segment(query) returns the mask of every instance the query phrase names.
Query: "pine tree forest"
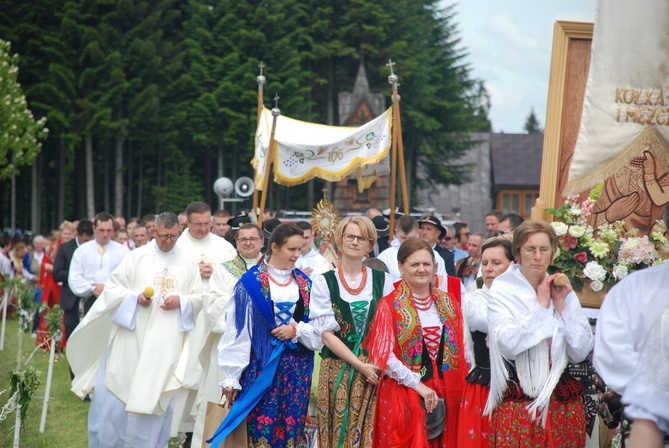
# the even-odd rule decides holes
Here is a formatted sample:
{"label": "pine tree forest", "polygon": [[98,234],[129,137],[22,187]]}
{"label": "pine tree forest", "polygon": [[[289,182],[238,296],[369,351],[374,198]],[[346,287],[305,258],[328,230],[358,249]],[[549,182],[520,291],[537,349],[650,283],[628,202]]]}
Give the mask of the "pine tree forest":
{"label": "pine tree forest", "polygon": [[[392,58],[399,76],[404,149],[409,179],[415,179],[418,168],[435,184],[459,184],[467,181],[468,172],[454,163],[470,146],[468,132],[490,130],[488,115],[489,102],[483,82],[472,78],[465,45],[459,38],[456,7],[430,0],[51,0],[0,0],[0,39],[11,42],[11,52],[18,54],[18,79],[34,117],[45,117],[48,133],[38,157],[16,175],[16,227],[44,233],[66,219],[75,220],[103,210],[129,217],[168,210],[180,213],[190,201],[205,200],[216,210],[219,201],[211,187],[218,177],[251,176],[257,105],[257,81],[260,60],[265,64],[265,104],[272,108],[274,94],[278,94],[281,113],[297,119],[326,124],[338,124],[337,93],[351,90],[362,58],[372,91],[386,94],[387,105],[391,105],[388,60]],[[307,185],[287,188],[273,184],[267,207],[307,210],[314,206],[305,192]],[[11,183],[7,177],[0,180],[0,226],[9,226]],[[411,189],[422,187],[412,181]]]}

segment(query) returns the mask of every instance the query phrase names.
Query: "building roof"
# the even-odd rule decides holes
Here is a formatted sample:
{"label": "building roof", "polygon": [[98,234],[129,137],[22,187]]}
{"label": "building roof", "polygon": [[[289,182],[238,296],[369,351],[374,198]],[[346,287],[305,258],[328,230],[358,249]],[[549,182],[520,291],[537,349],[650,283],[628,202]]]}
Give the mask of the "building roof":
{"label": "building roof", "polygon": [[530,134],[519,134],[491,133],[491,154],[493,183],[496,189],[516,187],[521,188],[538,188],[540,183],[544,133]]}

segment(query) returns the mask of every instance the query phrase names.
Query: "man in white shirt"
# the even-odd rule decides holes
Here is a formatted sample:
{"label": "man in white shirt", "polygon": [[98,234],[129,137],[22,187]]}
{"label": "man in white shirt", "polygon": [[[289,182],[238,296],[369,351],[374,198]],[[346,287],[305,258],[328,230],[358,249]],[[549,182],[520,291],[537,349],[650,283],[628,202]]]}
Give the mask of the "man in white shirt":
{"label": "man in white shirt", "polygon": [[165,212],[155,219],[155,240],[144,246],[131,252],[114,271],[106,284],[102,294],[68,341],[67,354],[75,376],[72,389],[77,395],[82,396],[95,389],[88,420],[89,446],[101,448],[124,447],[167,447],[176,390],[180,389],[188,355],[184,335],[195,327],[195,317],[201,309],[201,281],[194,261],[175,246],[178,235],[178,220],[175,214]]}
{"label": "man in white shirt", "polygon": [[[198,267],[202,282],[202,286],[205,293],[209,293],[209,282],[215,269],[220,269],[221,263],[231,260],[237,256],[235,248],[223,238],[211,232],[212,225],[211,208],[205,202],[193,202],[186,207],[187,227],[178,238],[177,247],[190,255]],[[171,435],[176,436],[180,432],[185,432],[189,441],[194,429],[196,412],[195,405],[202,371],[199,359],[199,354],[205,342],[204,325],[204,315],[200,314],[196,321],[195,329],[186,336],[189,349],[189,357],[182,387],[177,393]],[[204,300],[207,301],[209,296],[205,295]],[[204,303],[204,308],[209,305]]]}
{"label": "man in white shirt", "polygon": [[74,251],[68,276],[68,283],[72,292],[84,302],[84,314],[87,313],[97,298],[103,292],[105,284],[113,270],[118,266],[129,251],[125,246],[112,240],[114,233],[114,219],[112,215],[102,211],[94,217],[93,222],[94,239],[81,245]]}
{"label": "man in white shirt", "polygon": [[217,345],[225,330],[225,315],[224,311],[227,303],[231,298],[236,284],[243,273],[260,262],[263,256],[261,250],[264,245],[263,231],[256,225],[251,223],[250,217],[244,215],[231,218],[229,222],[233,233],[236,229],[236,242],[238,254],[234,259],[222,263],[221,269],[216,269],[210,281],[208,293],[205,302],[206,306],[203,310],[203,314],[205,326],[204,337],[205,342],[199,356],[202,367],[202,375],[198,395],[197,416],[191,446],[196,447],[202,446],[205,415],[207,402],[217,402],[221,396],[221,388],[219,384],[223,379],[218,363],[218,354]]}
{"label": "man in white shirt", "polygon": [[313,237],[313,232],[312,225],[306,221],[299,221],[295,224],[304,231],[304,240],[300,255],[295,265],[299,269],[303,271],[313,281],[323,273],[333,268],[328,261],[317,251],[312,247]]}
{"label": "man in white shirt", "polygon": [[409,238],[419,238],[419,228],[418,221],[413,217],[409,215],[405,215],[398,218],[395,223],[394,237],[387,249],[380,253],[377,258],[385,263],[393,282],[398,281],[401,277],[398,266],[397,259],[397,255],[400,245]]}

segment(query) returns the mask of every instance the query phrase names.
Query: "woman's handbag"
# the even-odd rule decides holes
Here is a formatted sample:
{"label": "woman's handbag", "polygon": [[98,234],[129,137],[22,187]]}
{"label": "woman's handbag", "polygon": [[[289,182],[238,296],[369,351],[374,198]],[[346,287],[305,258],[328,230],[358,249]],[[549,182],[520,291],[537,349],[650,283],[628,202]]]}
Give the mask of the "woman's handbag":
{"label": "woman's handbag", "polygon": [[[446,411],[444,399],[440,398],[434,410],[430,413],[426,412],[426,417],[427,439],[430,440],[437,438],[442,434],[445,428],[445,423]],[[421,396],[421,404],[425,409],[424,401]]]}
{"label": "woman's handbag", "polygon": [[[221,423],[227,416],[230,408],[227,403],[214,402],[208,401],[207,405],[205,417],[203,436],[202,448],[210,448],[210,445],[205,441],[212,437]],[[244,420],[226,439],[220,448],[247,448],[247,432],[246,423]]]}

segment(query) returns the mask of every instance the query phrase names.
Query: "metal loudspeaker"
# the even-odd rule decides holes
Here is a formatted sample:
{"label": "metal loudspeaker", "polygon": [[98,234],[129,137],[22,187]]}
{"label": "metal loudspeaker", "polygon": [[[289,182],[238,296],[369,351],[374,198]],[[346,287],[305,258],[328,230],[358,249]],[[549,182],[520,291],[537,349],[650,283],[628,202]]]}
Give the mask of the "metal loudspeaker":
{"label": "metal loudspeaker", "polygon": [[240,177],[234,184],[234,190],[238,197],[244,198],[248,197],[252,195],[254,191],[254,183],[252,179],[248,177]]}
{"label": "metal loudspeaker", "polygon": [[234,184],[233,184],[232,180],[226,177],[219,177],[214,183],[213,188],[215,193],[220,197],[229,197],[233,192],[235,188]]}

